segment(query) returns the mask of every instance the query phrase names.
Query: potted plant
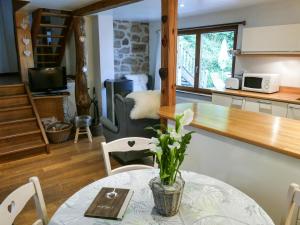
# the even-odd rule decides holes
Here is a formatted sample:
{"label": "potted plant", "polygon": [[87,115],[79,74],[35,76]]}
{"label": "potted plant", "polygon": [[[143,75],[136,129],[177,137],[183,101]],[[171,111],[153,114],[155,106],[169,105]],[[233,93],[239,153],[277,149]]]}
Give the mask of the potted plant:
{"label": "potted plant", "polygon": [[160,169],[159,177],[154,178],[148,183],[152,191],[154,199],[155,207],[159,214],[166,216],[173,216],[178,212],[182,197],[185,182],[182,178],[179,170],[186,154],[187,147],[192,137],[192,132],[187,132],[184,130],[184,126],[188,125],[192,122],[194,114],[192,110],[188,109],[183,114],[177,115],[175,119],[176,123],[174,128],[163,129],[157,129],[151,128],[157,133],[157,138],[152,138],[153,147],[151,150],[156,156],[156,160]]}

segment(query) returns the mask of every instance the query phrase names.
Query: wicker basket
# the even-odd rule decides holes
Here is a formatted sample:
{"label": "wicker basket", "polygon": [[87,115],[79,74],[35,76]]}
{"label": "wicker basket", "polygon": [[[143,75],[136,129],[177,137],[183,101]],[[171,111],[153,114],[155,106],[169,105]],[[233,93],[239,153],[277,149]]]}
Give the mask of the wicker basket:
{"label": "wicker basket", "polygon": [[151,180],[150,179],[149,185],[152,191],[155,205],[155,207],[158,213],[163,216],[170,217],[175,215],[178,213],[180,206],[185,183],[183,179],[181,177],[177,177],[177,179],[174,185],[170,186],[162,185],[159,177],[156,177]]}
{"label": "wicker basket", "polygon": [[61,122],[55,122],[53,123],[52,123],[46,127],[46,133],[51,143],[60,143],[64,142],[68,140],[73,126],[71,123]]}

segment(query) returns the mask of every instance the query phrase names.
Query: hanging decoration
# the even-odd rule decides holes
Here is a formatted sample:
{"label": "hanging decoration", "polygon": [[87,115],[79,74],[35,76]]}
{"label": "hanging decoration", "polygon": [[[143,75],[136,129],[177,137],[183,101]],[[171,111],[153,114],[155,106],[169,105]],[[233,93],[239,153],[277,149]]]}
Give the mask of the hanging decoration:
{"label": "hanging decoration", "polygon": [[28,50],[28,46],[30,43],[30,39],[28,38],[27,37],[26,33],[22,40],[25,46],[25,50],[23,52],[26,57],[30,57],[31,56],[31,52],[32,51]]}
{"label": "hanging decoration", "polygon": [[[30,57],[32,53],[29,49],[28,51],[28,44],[29,46],[31,39],[30,41],[30,37],[29,39],[26,34],[25,35],[22,39],[22,41],[25,46],[25,51],[24,49],[23,53],[26,57]],[[22,28],[25,32],[27,30],[29,26],[28,17],[23,17],[22,22],[20,24],[21,30]]]}
{"label": "hanging decoration", "polygon": [[23,30],[26,30],[28,26],[29,25],[27,21],[28,21],[27,18],[24,17],[22,20],[21,24],[20,25]]}

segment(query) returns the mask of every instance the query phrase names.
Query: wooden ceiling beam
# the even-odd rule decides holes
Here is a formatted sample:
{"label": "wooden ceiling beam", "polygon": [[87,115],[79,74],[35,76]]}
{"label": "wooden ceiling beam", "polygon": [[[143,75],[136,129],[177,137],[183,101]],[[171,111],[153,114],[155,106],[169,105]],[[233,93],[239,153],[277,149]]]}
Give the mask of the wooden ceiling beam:
{"label": "wooden ceiling beam", "polygon": [[13,0],[13,8],[14,12],[15,12],[21,9],[25,6],[31,2],[27,0]]}
{"label": "wooden ceiling beam", "polygon": [[139,2],[143,0],[100,0],[100,1],[75,10],[73,11],[73,15],[78,16],[83,16],[99,12],[112,9],[115,8],[129,4]]}

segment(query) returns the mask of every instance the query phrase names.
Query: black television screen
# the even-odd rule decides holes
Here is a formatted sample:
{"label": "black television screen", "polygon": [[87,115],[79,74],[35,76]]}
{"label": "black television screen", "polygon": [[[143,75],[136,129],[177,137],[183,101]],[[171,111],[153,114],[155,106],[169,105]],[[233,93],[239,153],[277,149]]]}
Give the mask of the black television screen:
{"label": "black television screen", "polygon": [[53,67],[49,68],[33,68],[29,69],[28,73],[29,77],[29,85],[32,92],[45,92],[57,90],[62,90],[67,89],[67,79],[65,69],[64,67]]}

